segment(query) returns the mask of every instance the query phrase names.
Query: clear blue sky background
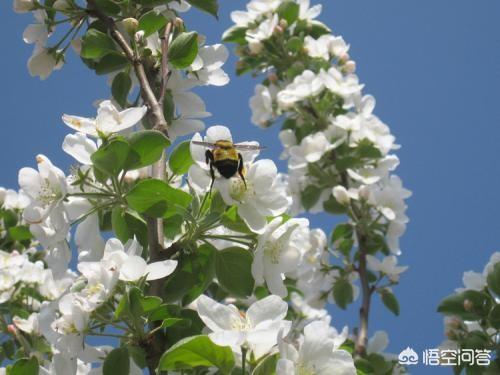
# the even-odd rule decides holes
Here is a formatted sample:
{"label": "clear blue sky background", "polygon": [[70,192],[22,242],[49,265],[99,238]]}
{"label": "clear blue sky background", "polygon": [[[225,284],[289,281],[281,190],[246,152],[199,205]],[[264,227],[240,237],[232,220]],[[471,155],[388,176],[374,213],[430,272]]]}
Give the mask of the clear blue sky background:
{"label": "clear blue sky background", "polygon": [[[397,353],[409,345],[418,351],[438,346],[443,337],[442,318],[435,311],[440,300],[460,285],[463,270],[481,270],[493,251],[500,249],[498,210],[500,206],[500,149],[500,109],[498,91],[500,80],[500,2],[493,0],[429,0],[411,1],[389,0],[368,1],[352,0],[324,0],[324,10],[321,19],[351,44],[351,55],[357,62],[360,79],[377,99],[376,113],[389,125],[403,147],[398,153],[401,163],[398,173],[414,194],[409,203],[410,224],[402,242],[401,263],[410,266],[395,291],[401,302],[401,317],[395,318],[376,301],[371,318],[371,331],[386,329],[391,337],[390,351]],[[29,77],[25,64],[32,51],[22,40],[23,29],[31,20],[30,16],[15,15],[11,10],[11,1],[0,1],[2,47],[4,51],[0,61],[2,75],[0,156],[1,164],[0,185],[17,188],[17,172],[21,167],[35,164],[34,155],[44,153],[64,169],[72,162],[59,148],[68,130],[59,119],[62,113],[94,115],[93,100],[108,97],[108,88],[103,77],[96,77],[70,52],[67,65],[44,82]],[[207,120],[207,125],[222,124],[229,126],[237,140],[258,140],[269,147],[264,156],[277,160],[280,151],[276,129],[264,131],[251,125],[248,100],[257,81],[245,77],[233,79],[228,87],[202,89],[209,110],[215,115]],[[244,8],[244,0],[221,0],[220,22],[193,10],[186,20],[207,36],[209,43],[215,43],[230,24],[229,11]],[[352,306],[347,313],[332,308],[333,324],[338,327],[347,324],[352,327],[357,322],[357,306]],[[329,231],[331,227],[330,218],[321,215],[311,217],[313,224]],[[413,368],[412,374],[451,373],[451,369]],[[225,69],[233,75],[235,59],[231,58]]]}

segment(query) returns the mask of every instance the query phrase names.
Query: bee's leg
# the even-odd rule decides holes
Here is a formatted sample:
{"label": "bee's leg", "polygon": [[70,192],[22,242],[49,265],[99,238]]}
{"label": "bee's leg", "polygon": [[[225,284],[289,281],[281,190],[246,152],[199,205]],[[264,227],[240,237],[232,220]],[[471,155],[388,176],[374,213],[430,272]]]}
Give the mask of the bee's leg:
{"label": "bee's leg", "polygon": [[213,154],[210,150],[206,150],[205,154],[206,158],[206,163],[209,164],[210,168],[211,184],[210,183],[209,195],[211,196],[212,189],[215,181],[214,162],[214,158]]}
{"label": "bee's leg", "polygon": [[210,150],[206,150],[205,155],[206,159],[206,163],[209,164],[214,162],[214,158],[213,154]]}
{"label": "bee's leg", "polygon": [[243,174],[244,166],[242,155],[239,152],[238,155],[239,162],[238,167],[238,173],[244,183],[245,188],[246,190],[247,186],[245,178]]}
{"label": "bee's leg", "polygon": [[215,181],[215,177],[214,168],[213,162],[210,162],[210,170],[211,182],[209,192],[209,196],[211,196],[212,189]]}

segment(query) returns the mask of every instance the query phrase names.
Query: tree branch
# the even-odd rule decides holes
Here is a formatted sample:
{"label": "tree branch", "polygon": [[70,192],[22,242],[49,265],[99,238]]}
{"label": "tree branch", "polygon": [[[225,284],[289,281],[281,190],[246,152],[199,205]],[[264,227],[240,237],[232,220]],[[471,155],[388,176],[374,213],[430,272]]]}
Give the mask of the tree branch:
{"label": "tree branch", "polygon": [[[114,41],[119,45],[123,52],[134,68],[135,74],[139,82],[141,90],[141,96],[148,109],[148,114],[153,125],[153,129],[160,131],[168,137],[168,125],[163,112],[163,100],[166,83],[168,76],[168,41],[172,28],[172,23],[169,23],[166,28],[164,37],[167,42],[162,42],[163,51],[162,64],[162,83],[160,97],[158,101],[147,75],[145,66],[140,56],[136,54],[125,38],[118,29],[114,20],[99,11],[95,5],[94,0],[87,0],[90,8],[89,13],[95,16],[104,22],[107,26],[110,34]],[[164,236],[163,219],[159,218],[147,218],[147,224],[148,242],[150,262],[155,262],[165,258],[163,246],[164,244]],[[152,338],[148,347],[147,359],[149,372],[154,375],[160,358],[165,348],[165,338],[160,329]],[[161,157],[152,167],[151,177],[160,180],[166,180],[166,154],[164,150]],[[151,281],[149,293],[152,295],[161,297],[162,291],[163,279]],[[156,329],[153,324],[152,329]]]}
{"label": "tree branch", "polygon": [[357,229],[356,231],[356,235],[358,239],[359,249],[359,262],[358,273],[360,277],[360,281],[362,292],[362,303],[359,311],[360,323],[355,344],[355,350],[357,354],[361,356],[366,354],[366,349],[368,338],[368,328],[370,308],[372,291],[371,292],[367,271],[366,258],[367,254],[366,241],[367,240],[366,236]]}

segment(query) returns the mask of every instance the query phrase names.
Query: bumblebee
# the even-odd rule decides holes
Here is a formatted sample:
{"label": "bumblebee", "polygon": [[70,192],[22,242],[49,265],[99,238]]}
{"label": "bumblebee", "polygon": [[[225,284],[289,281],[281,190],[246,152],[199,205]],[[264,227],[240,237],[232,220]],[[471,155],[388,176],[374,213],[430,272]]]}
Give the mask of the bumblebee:
{"label": "bumblebee", "polygon": [[214,143],[195,141],[191,143],[209,148],[205,151],[206,162],[210,167],[211,182],[210,189],[211,192],[215,179],[215,168],[223,178],[229,179],[237,175],[241,178],[246,188],[246,181],[244,175],[244,164],[242,155],[237,150],[247,151],[264,149],[260,146],[247,144],[234,144],[228,140],[219,140]]}

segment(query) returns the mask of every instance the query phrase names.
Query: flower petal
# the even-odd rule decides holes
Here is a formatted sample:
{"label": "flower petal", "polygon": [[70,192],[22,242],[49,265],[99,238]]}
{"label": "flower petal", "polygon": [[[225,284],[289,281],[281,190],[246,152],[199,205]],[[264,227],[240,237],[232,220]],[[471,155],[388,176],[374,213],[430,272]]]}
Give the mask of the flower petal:
{"label": "flower petal", "polygon": [[148,264],[146,268],[147,280],[157,280],[165,277],[171,274],[175,271],[178,262],[175,260],[166,260],[164,261],[156,262]]}

